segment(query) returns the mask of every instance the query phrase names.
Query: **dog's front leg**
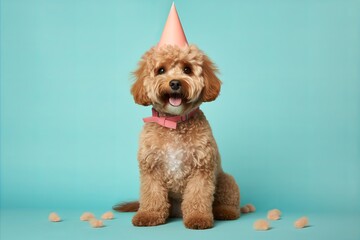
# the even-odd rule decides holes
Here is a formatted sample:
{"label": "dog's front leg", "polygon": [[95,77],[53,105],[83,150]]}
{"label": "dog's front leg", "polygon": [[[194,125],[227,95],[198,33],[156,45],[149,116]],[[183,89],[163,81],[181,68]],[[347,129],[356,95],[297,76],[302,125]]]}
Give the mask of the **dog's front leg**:
{"label": "dog's front leg", "polygon": [[213,227],[213,218],[212,207],[214,196],[215,187],[214,178],[214,173],[211,171],[202,170],[198,169],[192,175],[189,180],[185,189],[183,197],[182,208],[183,217],[184,223],[187,228],[196,229],[205,229]]}
{"label": "dog's front leg", "polygon": [[169,215],[169,208],[170,206],[168,202],[168,193],[161,179],[160,174],[145,172],[147,173],[141,173],[141,178],[140,201],[140,207],[138,211],[132,220],[133,225],[138,226],[153,226],[157,225],[164,224],[166,220]]}

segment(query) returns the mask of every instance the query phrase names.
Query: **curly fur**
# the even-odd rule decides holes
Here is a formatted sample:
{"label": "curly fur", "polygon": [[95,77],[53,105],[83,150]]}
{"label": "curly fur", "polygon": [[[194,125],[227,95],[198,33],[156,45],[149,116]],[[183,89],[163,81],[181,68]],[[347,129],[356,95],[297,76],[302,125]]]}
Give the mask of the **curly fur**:
{"label": "curly fur", "polygon": [[[237,219],[240,215],[240,196],[239,189],[233,177],[223,172],[219,152],[210,127],[202,111],[199,111],[194,117],[184,122],[179,123],[177,129],[169,129],[154,123],[146,123],[141,134],[138,154],[141,182],[139,206],[134,203],[126,210],[138,210],[132,221],[135,226],[149,226],[163,224],[169,216],[182,216],[186,227],[193,229],[202,229],[211,228],[215,219],[223,220]],[[136,80],[131,89],[135,102],[142,105],[151,105],[163,116],[187,114],[204,102],[214,101],[220,93],[221,82],[216,75],[217,69],[208,57],[194,45],[181,48],[174,46],[167,45],[161,48],[151,48],[142,58],[137,69],[134,73]],[[173,91],[169,86],[169,82],[174,79],[179,80],[182,88],[176,93],[181,94],[182,104],[176,107],[169,104],[169,96]],[[191,73],[184,73],[184,66],[191,68]],[[160,67],[165,69],[165,74],[157,74]],[[120,211],[125,209],[126,204],[116,207]]]}

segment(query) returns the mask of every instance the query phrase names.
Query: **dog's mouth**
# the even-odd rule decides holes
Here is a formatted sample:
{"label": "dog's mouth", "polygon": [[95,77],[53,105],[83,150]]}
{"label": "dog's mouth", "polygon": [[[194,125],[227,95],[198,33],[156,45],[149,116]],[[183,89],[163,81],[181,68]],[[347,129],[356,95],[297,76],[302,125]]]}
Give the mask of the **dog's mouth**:
{"label": "dog's mouth", "polygon": [[182,105],[183,101],[183,95],[178,93],[173,93],[169,94],[166,94],[164,97],[166,102],[168,102],[171,106],[176,107],[178,107]]}

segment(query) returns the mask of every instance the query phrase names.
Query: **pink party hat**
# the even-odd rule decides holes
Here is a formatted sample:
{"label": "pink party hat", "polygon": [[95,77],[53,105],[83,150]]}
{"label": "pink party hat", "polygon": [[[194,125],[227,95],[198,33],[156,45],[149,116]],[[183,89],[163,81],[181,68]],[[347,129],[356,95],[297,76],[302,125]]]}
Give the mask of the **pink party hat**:
{"label": "pink party hat", "polygon": [[170,10],[161,38],[157,46],[160,47],[164,45],[176,45],[180,47],[183,47],[188,45],[188,43],[184,32],[181,23],[174,3],[173,3]]}

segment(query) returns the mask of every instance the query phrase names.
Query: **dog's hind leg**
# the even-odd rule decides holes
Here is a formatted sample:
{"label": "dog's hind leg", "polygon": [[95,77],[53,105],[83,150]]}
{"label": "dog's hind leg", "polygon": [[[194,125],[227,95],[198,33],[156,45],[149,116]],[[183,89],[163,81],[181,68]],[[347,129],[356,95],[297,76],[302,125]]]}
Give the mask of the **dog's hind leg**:
{"label": "dog's hind leg", "polygon": [[240,193],[239,188],[235,180],[231,175],[221,172],[217,177],[216,191],[214,196],[213,209],[214,218],[217,220],[231,220],[239,218],[240,214]]}

